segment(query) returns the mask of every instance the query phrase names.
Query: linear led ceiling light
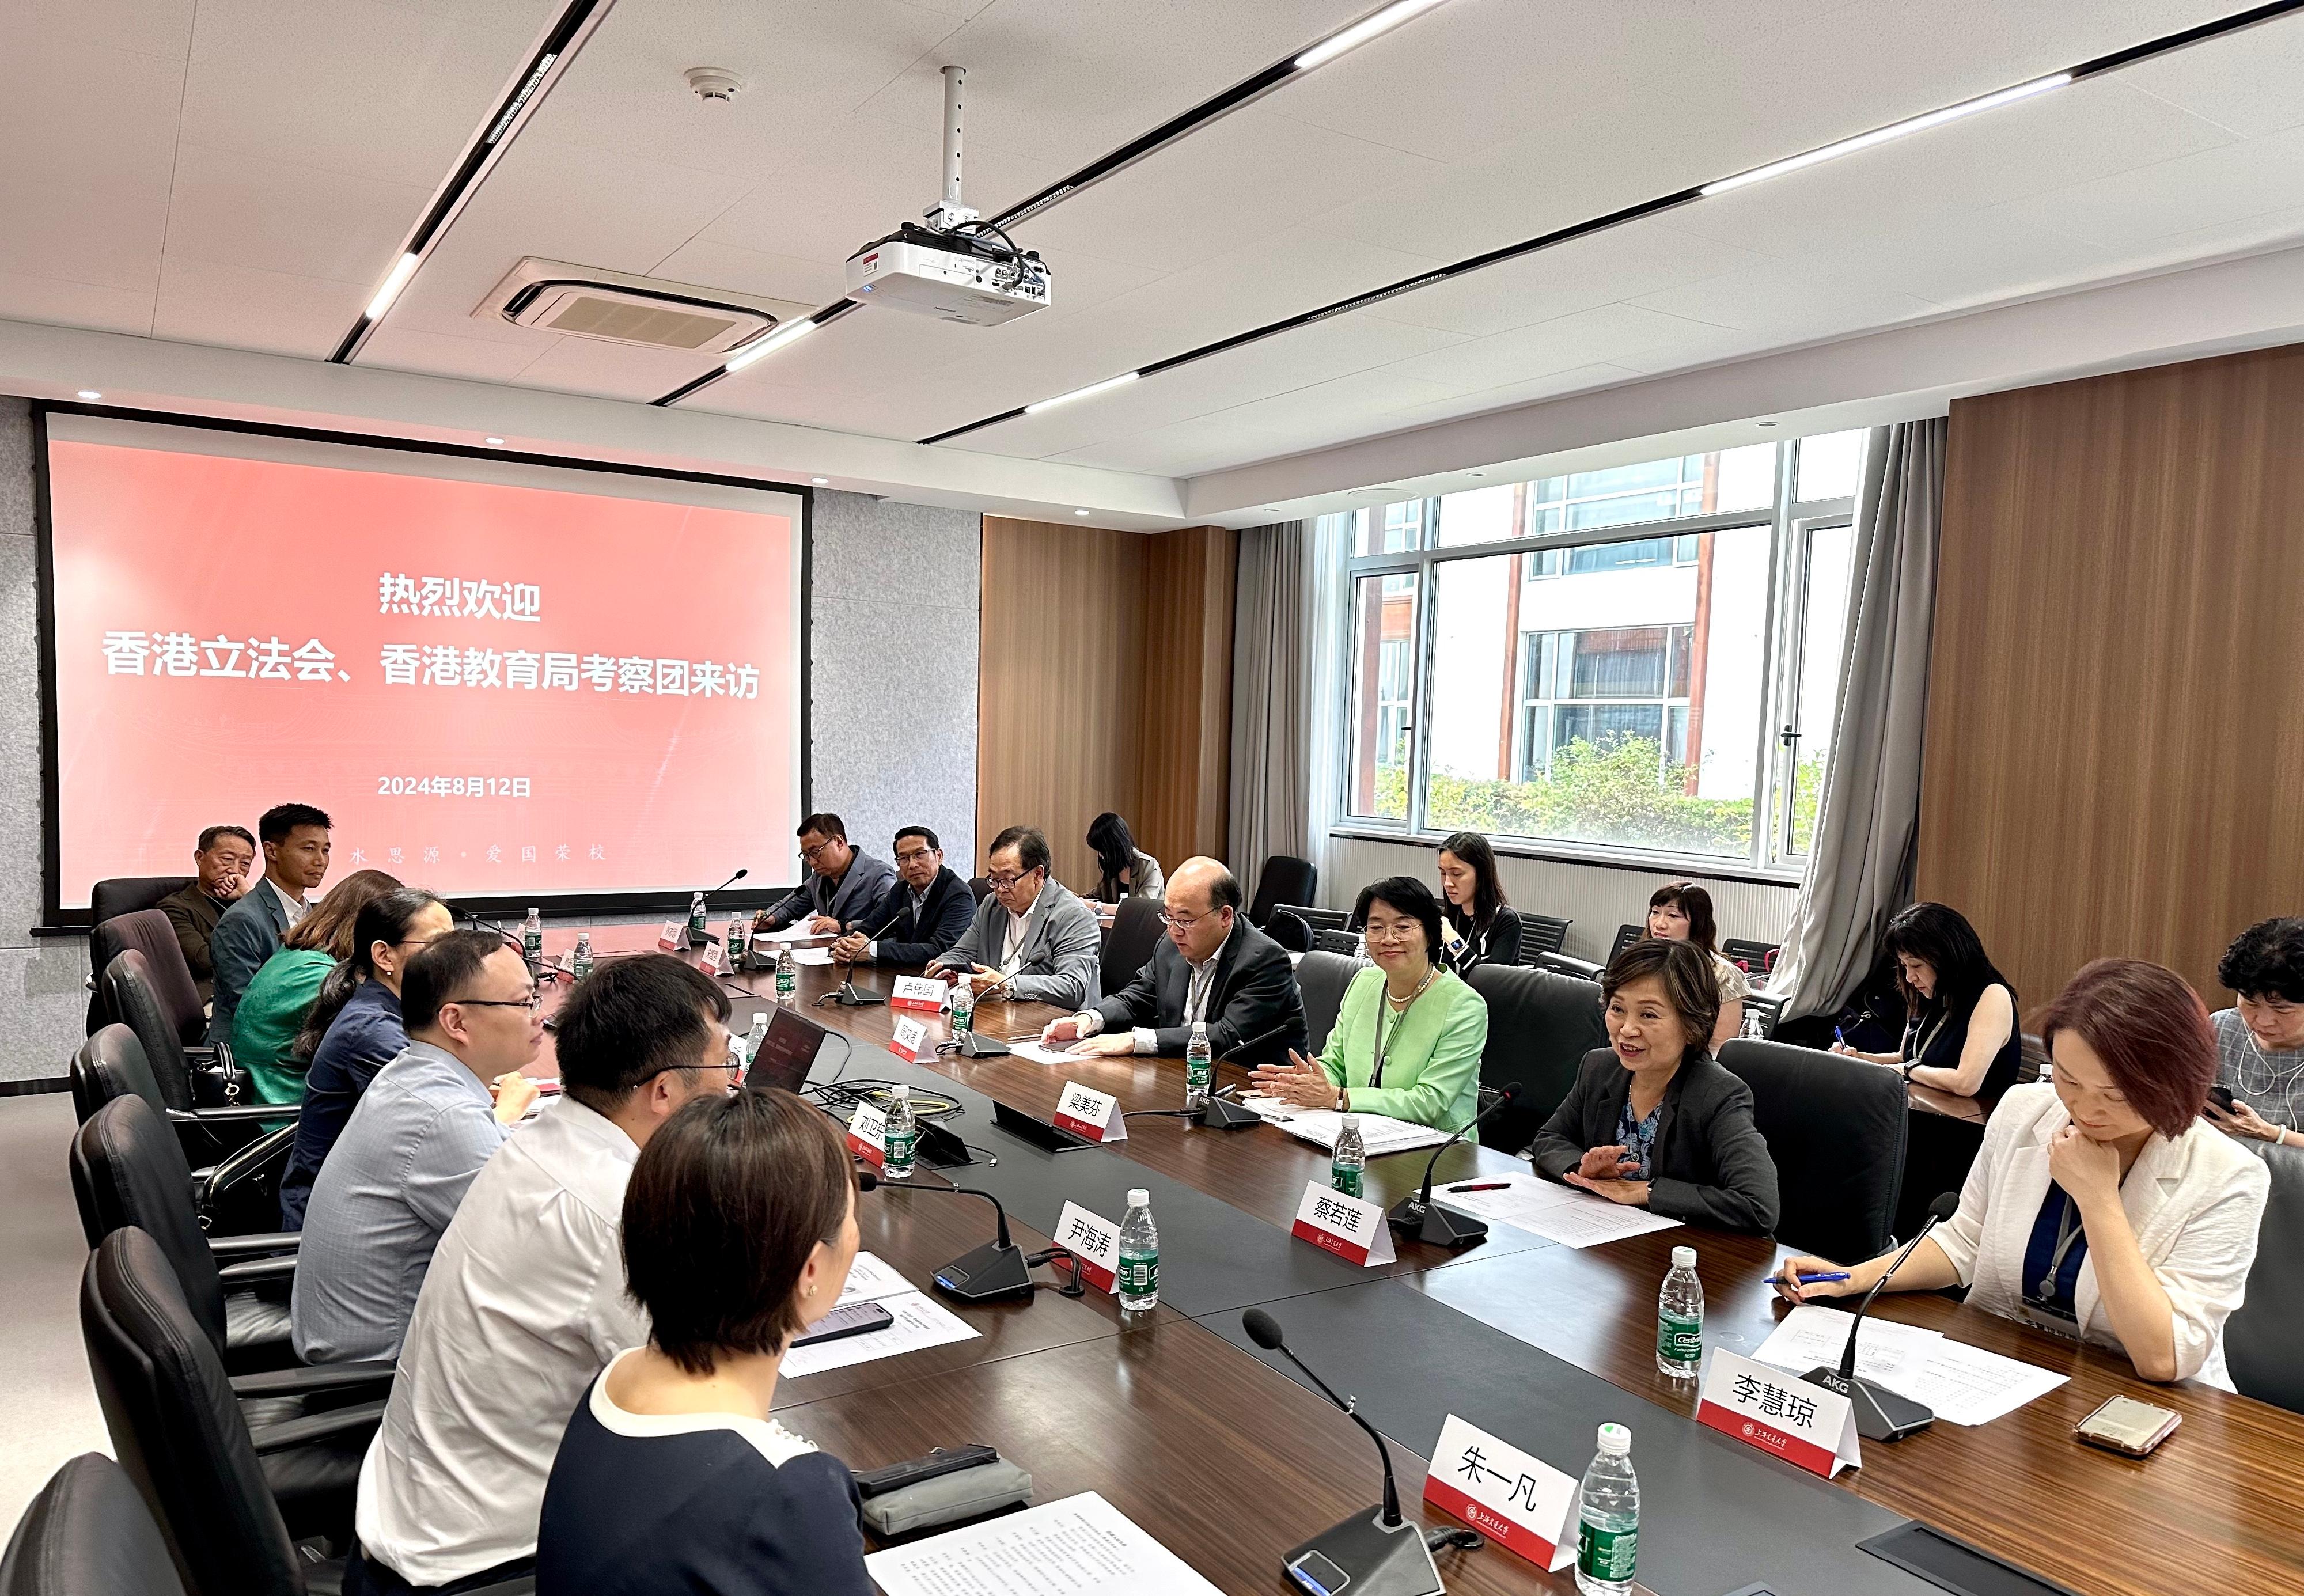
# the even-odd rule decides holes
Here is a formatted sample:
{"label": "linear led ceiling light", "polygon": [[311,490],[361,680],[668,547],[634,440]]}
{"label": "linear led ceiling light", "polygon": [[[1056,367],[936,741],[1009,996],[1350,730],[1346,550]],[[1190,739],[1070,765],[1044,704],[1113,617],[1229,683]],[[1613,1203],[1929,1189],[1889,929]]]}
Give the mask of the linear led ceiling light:
{"label": "linear led ceiling light", "polygon": [[815,330],[819,324],[814,318],[807,318],[787,325],[733,351],[724,362],[724,370],[731,372],[741,370],[769,354],[790,345]]}
{"label": "linear led ceiling light", "polygon": [[1026,406],[1024,414],[1034,415],[1137,381],[1140,372],[1131,371]]}
{"label": "linear led ceiling light", "polygon": [[1700,194],[1710,197],[1794,172],[2065,86],[2075,80],[2071,72],[2062,72],[1926,114],[1749,170],[1703,186]]}
{"label": "linear led ceiling light", "polygon": [[1293,65],[1299,71],[1309,71],[1402,24],[1441,4],[1443,0],[1396,0],[1393,4],[1307,49],[1294,59]]}
{"label": "linear led ceiling light", "polygon": [[[938,443],[1107,389],[1116,383],[1159,375],[1315,323],[1367,308],[1381,301],[1685,206],[1690,203],[2100,75],[2265,23],[2303,9],[2304,0],[2272,1],[2076,64],[2070,68],[1702,185],[1663,195],[1519,241],[1140,365],[1127,376],[1085,387],[1050,401],[1008,410],[921,438],[922,444]],[[1305,52],[1302,61],[1405,8],[1407,0]]]}
{"label": "linear led ceiling light", "polygon": [[506,90],[470,136],[456,165],[436,190],[403,243],[402,253],[364,311],[328,358],[332,363],[350,363],[449,229],[511,142],[610,10],[614,0],[571,0],[539,39]]}

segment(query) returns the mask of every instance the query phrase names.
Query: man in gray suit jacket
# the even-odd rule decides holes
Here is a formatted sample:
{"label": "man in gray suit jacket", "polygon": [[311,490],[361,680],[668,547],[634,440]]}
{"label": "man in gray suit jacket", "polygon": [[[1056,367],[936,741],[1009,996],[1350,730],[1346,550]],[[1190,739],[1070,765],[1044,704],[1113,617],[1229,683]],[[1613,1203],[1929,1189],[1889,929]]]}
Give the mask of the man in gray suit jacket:
{"label": "man in gray suit jacket", "polygon": [[809,815],[799,828],[800,853],[810,873],[801,885],[755,921],[763,930],[779,930],[804,920],[810,933],[836,935],[875,910],[894,882],[894,872],[888,863],[866,856],[850,845],[841,816],[826,812]]}
{"label": "man in gray suit jacket", "polygon": [[995,837],[987,856],[987,878],[994,890],[980,903],[970,929],[950,950],[926,967],[932,975],[972,972],[982,980],[1002,980],[1002,991],[1017,1001],[1038,1001],[1077,1009],[1097,1002],[1100,996],[1101,933],[1095,912],[1050,875],[1052,857],[1045,834],[1035,829],[1011,826]]}
{"label": "man in gray suit jacket", "polygon": [[324,881],[329,863],[331,822],[325,813],[309,805],[287,804],[267,811],[259,820],[258,832],[265,874],[226,909],[208,940],[215,973],[208,1041],[230,1045],[237,1002],[260,967],[278,950],[286,933],[307,912],[307,894]]}

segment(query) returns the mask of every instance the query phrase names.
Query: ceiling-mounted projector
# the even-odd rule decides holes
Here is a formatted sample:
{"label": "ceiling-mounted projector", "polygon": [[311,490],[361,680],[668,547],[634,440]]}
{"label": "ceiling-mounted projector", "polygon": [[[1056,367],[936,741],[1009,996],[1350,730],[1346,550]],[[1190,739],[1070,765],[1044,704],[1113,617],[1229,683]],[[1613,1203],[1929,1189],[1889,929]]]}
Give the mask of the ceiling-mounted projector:
{"label": "ceiling-mounted projector", "polygon": [[942,69],[944,84],[944,179],[943,198],[925,214],[925,224],[904,223],[894,232],[863,246],[846,261],[846,292],[859,302],[936,316],[940,319],[974,325],[996,325],[1045,307],[1051,302],[1051,271],[1035,252],[1019,249],[1004,232],[961,203],[961,91],[966,69],[949,64]]}

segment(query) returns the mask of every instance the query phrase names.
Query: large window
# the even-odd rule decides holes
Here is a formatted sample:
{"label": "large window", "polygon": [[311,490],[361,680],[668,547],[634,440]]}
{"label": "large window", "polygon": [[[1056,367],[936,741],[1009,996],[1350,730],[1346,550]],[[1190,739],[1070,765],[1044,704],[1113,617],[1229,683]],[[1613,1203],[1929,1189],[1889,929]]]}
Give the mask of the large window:
{"label": "large window", "polygon": [[1368,508],[1349,516],[1351,708],[1346,806],[1351,820],[1413,833],[1462,829],[1568,847],[1796,872],[1810,846],[1832,726],[1850,574],[1850,497],[1860,472],[1863,434],[1852,433],[1659,460]]}

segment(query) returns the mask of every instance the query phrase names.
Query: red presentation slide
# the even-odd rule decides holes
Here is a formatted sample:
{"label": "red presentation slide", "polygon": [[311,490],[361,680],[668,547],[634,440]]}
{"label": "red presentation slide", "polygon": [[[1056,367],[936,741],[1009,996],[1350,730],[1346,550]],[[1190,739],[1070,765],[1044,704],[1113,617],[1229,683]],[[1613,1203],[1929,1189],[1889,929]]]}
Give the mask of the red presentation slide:
{"label": "red presentation slide", "polygon": [[789,852],[799,797],[799,500],[789,494],[486,462],[500,480],[457,480],[455,461],[334,445],[234,438],[214,453],[98,441],[133,425],[56,417],[49,448],[60,907],[83,908],[100,877],[188,874],[198,832],[292,800],[320,806],[335,822],[330,880],[370,866],[446,894],[558,896],[712,886],[737,868]]}

